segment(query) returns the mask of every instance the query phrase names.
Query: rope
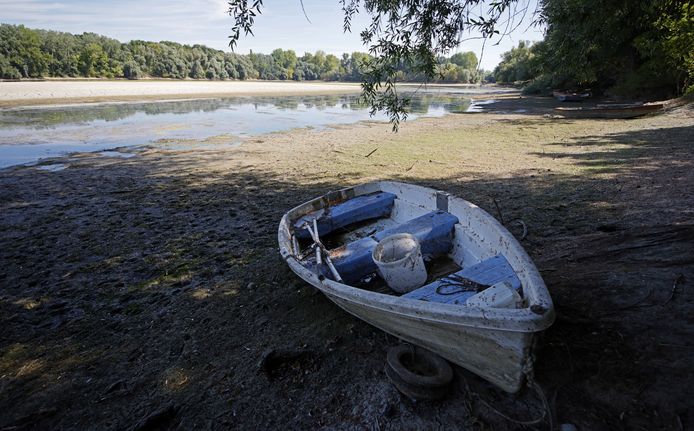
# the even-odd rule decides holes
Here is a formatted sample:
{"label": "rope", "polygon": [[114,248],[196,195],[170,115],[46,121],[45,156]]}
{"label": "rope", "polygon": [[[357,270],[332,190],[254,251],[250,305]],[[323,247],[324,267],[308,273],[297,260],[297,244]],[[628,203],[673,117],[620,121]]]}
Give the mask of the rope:
{"label": "rope", "polygon": [[504,419],[515,424],[524,426],[535,425],[543,422],[546,416],[546,410],[541,417],[536,419],[530,420],[518,420],[510,417],[495,408],[488,403],[484,400],[477,396],[477,400],[482,404],[488,409]]}
{"label": "rope", "polygon": [[520,420],[513,418],[500,411],[481,398],[479,394],[471,391],[466,380],[465,383],[467,391],[479,401],[483,405],[488,409],[502,418],[517,425],[526,426],[536,425],[541,423],[547,418],[550,430],[554,430],[554,422],[549,403],[540,385],[535,381],[533,368],[534,360],[533,354],[529,353],[523,366],[522,372],[526,377],[528,386],[535,391],[542,404],[543,409],[542,416],[536,419]]}
{"label": "rope", "polygon": [[[476,292],[480,292],[490,287],[489,285],[482,284],[453,273],[452,275],[442,279],[436,289],[436,293],[440,295],[452,295],[471,291]],[[458,290],[443,291],[443,289],[447,287],[454,287]]]}

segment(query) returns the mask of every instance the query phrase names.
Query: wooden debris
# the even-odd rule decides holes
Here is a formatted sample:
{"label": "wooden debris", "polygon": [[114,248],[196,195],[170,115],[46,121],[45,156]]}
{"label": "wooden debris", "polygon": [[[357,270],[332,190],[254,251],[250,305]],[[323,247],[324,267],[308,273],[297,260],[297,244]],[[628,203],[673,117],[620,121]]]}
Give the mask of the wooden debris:
{"label": "wooden debris", "polygon": [[670,295],[669,296],[667,300],[662,304],[663,306],[669,303],[674,297],[677,287],[679,284],[684,282],[684,275],[681,273],[679,273],[674,280]]}
{"label": "wooden debris", "polygon": [[380,148],[378,147],[374,149],[366,155],[365,154],[365,158],[368,158]]}

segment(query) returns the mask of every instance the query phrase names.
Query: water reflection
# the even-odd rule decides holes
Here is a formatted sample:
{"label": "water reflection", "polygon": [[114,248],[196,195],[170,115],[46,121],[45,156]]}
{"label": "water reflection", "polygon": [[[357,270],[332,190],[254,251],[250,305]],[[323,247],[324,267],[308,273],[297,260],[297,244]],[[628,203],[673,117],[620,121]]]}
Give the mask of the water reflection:
{"label": "water reflection", "polygon": [[[323,128],[333,124],[345,124],[370,119],[385,121],[386,117],[381,114],[371,117],[367,106],[355,95],[325,95],[321,96],[247,97],[153,102],[66,106],[0,110],[0,167],[35,161],[40,158],[56,156],[77,151],[96,151],[110,148],[155,143],[160,140],[192,139],[197,140],[223,135],[228,136],[227,142],[239,141],[242,137],[303,127]],[[461,112],[468,108],[470,102],[459,94],[419,91],[412,98],[410,119],[420,116],[440,116],[450,112]]]}

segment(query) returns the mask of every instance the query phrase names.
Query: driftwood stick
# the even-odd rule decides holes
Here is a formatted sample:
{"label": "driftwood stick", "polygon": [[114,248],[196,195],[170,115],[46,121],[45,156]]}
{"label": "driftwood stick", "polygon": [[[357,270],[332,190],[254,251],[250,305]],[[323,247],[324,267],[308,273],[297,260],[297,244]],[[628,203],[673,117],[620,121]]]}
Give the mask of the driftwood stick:
{"label": "driftwood stick", "polygon": [[493,195],[492,198],[492,199],[496,209],[499,219],[502,224],[505,224],[504,220],[503,215],[496,199]]}
{"label": "driftwood stick", "polygon": [[679,284],[684,281],[684,275],[681,273],[679,273],[674,280],[670,295],[669,296],[667,300],[662,304],[663,306],[667,304],[673,299],[676,292],[676,290]]}
{"label": "driftwood stick", "polygon": [[365,158],[368,158],[380,148],[378,147],[377,147],[374,149],[365,156]]}

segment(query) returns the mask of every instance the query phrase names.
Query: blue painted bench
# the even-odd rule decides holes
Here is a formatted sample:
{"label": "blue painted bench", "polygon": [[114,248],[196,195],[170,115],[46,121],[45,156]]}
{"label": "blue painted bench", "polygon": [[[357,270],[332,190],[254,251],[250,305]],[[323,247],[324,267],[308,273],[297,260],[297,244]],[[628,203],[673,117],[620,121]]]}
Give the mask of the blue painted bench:
{"label": "blue painted bench", "polygon": [[[489,258],[455,273],[453,275],[460,276],[478,283],[490,286],[503,281],[508,281],[514,289],[521,291],[521,282],[513,270],[505,257],[501,255],[498,255],[493,257]],[[404,295],[402,297],[440,303],[459,304],[463,304],[471,297],[478,293],[474,291],[468,291],[451,294],[445,294],[448,292],[457,292],[461,288],[454,286],[445,286],[438,290],[444,294],[437,293],[437,288],[448,281],[447,276]]]}
{"label": "blue painted bench", "polygon": [[376,271],[377,267],[372,258],[372,253],[378,242],[384,238],[397,233],[409,233],[415,236],[420,243],[423,255],[427,258],[435,257],[448,253],[452,246],[452,242],[454,226],[458,222],[458,218],[449,213],[442,211],[434,211],[389,229],[384,230],[375,234],[371,237],[366,237],[330,251],[332,261],[343,279],[349,283],[357,282],[367,275]]}
{"label": "blue painted bench", "polygon": [[[371,219],[389,216],[392,210],[396,196],[394,194],[386,192],[378,192],[356,197],[331,207],[325,208],[317,219],[318,233],[321,237],[343,227],[359,222]],[[314,212],[301,217],[294,222],[295,235],[300,239],[310,239],[310,235],[303,225],[307,222],[312,223],[317,214]]]}
{"label": "blue painted bench", "polygon": [[428,257],[439,256],[448,252],[452,246],[452,242],[454,226],[458,221],[457,217],[447,212],[438,210],[431,212],[389,229],[381,231],[372,236],[377,242],[391,235],[402,233],[409,233],[415,236],[421,245],[422,254]]}

